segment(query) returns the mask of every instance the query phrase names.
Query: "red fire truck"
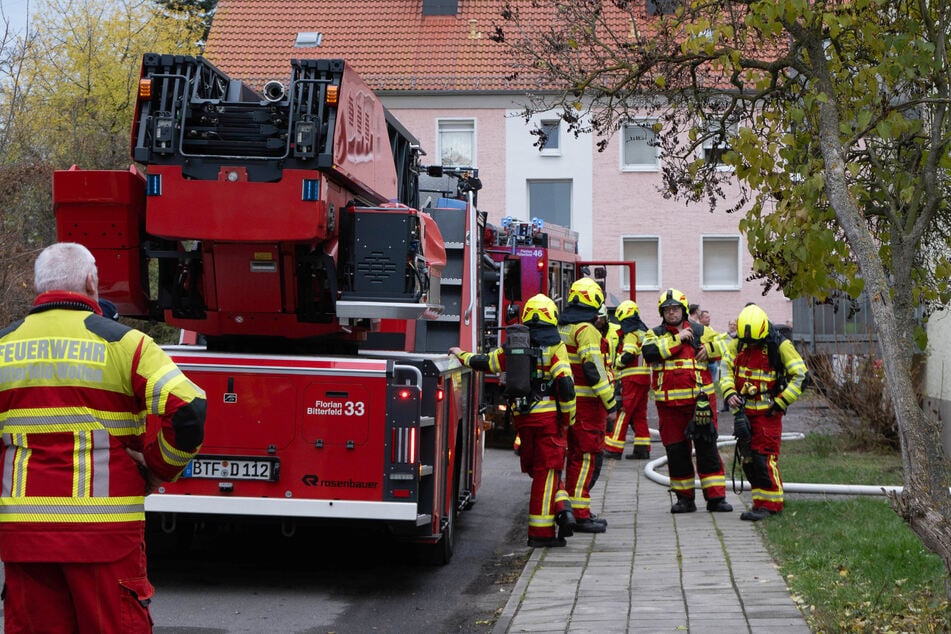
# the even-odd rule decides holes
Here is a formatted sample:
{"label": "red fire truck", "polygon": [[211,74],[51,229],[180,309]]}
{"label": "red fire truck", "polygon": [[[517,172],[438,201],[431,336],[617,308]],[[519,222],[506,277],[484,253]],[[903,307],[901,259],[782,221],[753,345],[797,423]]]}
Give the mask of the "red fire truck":
{"label": "red fire truck", "polygon": [[[516,322],[524,301],[538,293],[547,294],[562,310],[572,283],[581,276],[593,277],[606,291],[615,290],[619,296],[626,292],[630,299],[634,299],[635,262],[618,261],[583,261],[578,254],[578,234],[573,230],[534,219],[527,221],[505,216],[500,226],[486,225],[483,238],[483,254],[492,261],[485,274],[485,325],[483,347],[488,350],[500,346],[504,341],[505,326]],[[501,443],[506,444],[514,432],[506,415],[506,405],[501,396],[500,377],[490,376],[485,380],[484,399],[486,413],[501,437]],[[628,291],[623,290],[627,281]]]}
{"label": "red fire truck", "polygon": [[467,170],[424,169],[426,177],[453,183],[424,210],[419,210],[420,147],[344,60],[292,60],[289,78],[268,82],[259,93],[199,57],[147,54],[143,61],[132,132],[132,159],[145,170],[89,171],[76,168],[55,172],[53,190],[59,240],[85,243],[97,257],[102,296],[114,302],[123,316],[158,320],[198,335],[201,346],[168,346],[172,358],[208,395],[205,444],[182,477],[147,498],[146,511],[167,530],[193,530],[197,523],[267,517],[282,520],[286,532],[302,521],[370,521],[384,523],[395,535],[420,544],[427,559],[444,564],[452,555],[456,515],[474,503],[480,482],[484,442],[479,378],[445,353],[452,344],[476,350],[482,330],[480,243],[485,220],[476,208],[477,173]]}

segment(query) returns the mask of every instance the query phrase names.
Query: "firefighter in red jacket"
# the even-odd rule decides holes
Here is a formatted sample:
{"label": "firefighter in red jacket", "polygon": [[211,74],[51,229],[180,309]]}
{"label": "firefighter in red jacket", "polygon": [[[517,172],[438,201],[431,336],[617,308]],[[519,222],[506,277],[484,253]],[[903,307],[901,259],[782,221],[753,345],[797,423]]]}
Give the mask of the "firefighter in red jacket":
{"label": "firefighter in red jacket", "polygon": [[784,506],[782,482],[778,466],[782,429],[782,419],[787,407],[800,396],[806,373],[805,363],[790,341],[781,335],[770,323],[766,313],[759,306],[749,305],[740,312],[737,321],[737,337],[728,344],[724,356],[719,384],[725,400],[734,412],[742,408],[747,417],[737,417],[734,427],[738,450],[745,442],[749,448],[749,454],[742,462],[744,472],[752,488],[753,508],[741,514],[741,520],[758,521],[782,511]]}
{"label": "firefighter in red jacket", "polygon": [[582,278],[575,281],[570,288],[565,309],[559,317],[559,329],[566,346],[574,379],[577,402],[577,424],[568,431],[568,454],[566,468],[566,483],[576,521],[575,530],[580,532],[597,533],[606,531],[607,522],[591,513],[590,506],[591,502],[590,491],[597,479],[600,470],[607,426],[614,423],[617,407],[613,388],[605,367],[601,333],[595,326],[599,311],[604,302],[604,294],[599,284],[591,278]]}
{"label": "firefighter in red jacket", "polygon": [[[663,323],[647,332],[641,351],[644,358],[652,364],[652,387],[658,414],[660,435],[667,454],[670,485],[677,498],[671,509],[672,513],[696,512],[694,484],[695,474],[699,476],[707,510],[711,512],[730,512],[733,507],[725,501],[726,492],[724,468],[717,446],[716,396],[707,361],[722,357],[723,341],[719,338],[705,336],[705,327],[688,321],[688,304],[685,295],[676,289],[667,289],[659,296],[658,307]],[[694,448],[696,453],[696,473],[691,455]]]}
{"label": "firefighter in red jacket", "polygon": [[[185,377],[160,347],[145,334],[102,316],[98,300],[98,274],[93,255],[82,245],[58,242],[42,251],[35,262],[35,304],[26,317],[0,331],[0,537],[0,553],[6,572],[4,600],[6,632],[89,632],[122,634],[152,631],[148,605],[154,592],[146,576],[144,497],[159,483],[176,479],[202,443],[205,412],[205,394]],[[146,435],[146,416],[154,416],[162,423],[157,432]]]}
{"label": "firefighter in red jacket", "polygon": [[[575,425],[575,391],[566,350],[557,330],[558,310],[554,302],[542,293],[526,300],[521,317],[522,321],[529,329],[532,347],[541,350],[532,381],[532,397],[520,407],[514,407],[514,424],[521,440],[519,454],[522,472],[532,477],[529,508],[528,547],[562,547],[573,533],[574,516],[561,477],[566,451],[565,428]],[[500,373],[506,370],[505,348],[498,348],[487,354],[475,354],[453,347],[448,350],[467,366],[482,372]]]}
{"label": "firefighter in red jacket", "polygon": [[[615,360],[619,351],[619,345],[621,340],[620,325],[609,320],[607,304],[602,304],[598,314],[598,318],[595,324],[602,335],[602,353],[604,357],[604,366],[615,395],[615,400],[620,406],[620,383],[617,378],[615,370]],[[605,432],[605,446],[601,456],[610,459],[620,459],[623,451],[624,438],[621,434],[619,444],[615,434],[619,416],[617,416]]]}
{"label": "firefighter in red jacket", "polygon": [[619,457],[623,452],[628,426],[634,430],[633,451],[627,457],[631,459],[650,459],[651,441],[647,413],[650,389],[651,369],[641,357],[641,347],[648,328],[640,318],[638,306],[633,300],[626,300],[617,307],[615,315],[620,327],[620,337],[615,360],[616,379],[620,384],[621,403],[616,421],[606,438],[606,452],[613,452]]}

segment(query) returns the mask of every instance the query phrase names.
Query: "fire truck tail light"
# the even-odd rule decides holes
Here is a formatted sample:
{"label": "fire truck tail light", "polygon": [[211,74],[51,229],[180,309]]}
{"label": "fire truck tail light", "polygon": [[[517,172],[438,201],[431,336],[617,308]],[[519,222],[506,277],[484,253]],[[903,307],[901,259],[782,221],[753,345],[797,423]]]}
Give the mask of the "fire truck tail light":
{"label": "fire truck tail light", "polygon": [[415,427],[399,427],[391,429],[391,452],[390,461],[394,464],[414,464],[417,459],[417,437],[418,429]]}
{"label": "fire truck tail light", "polygon": [[546,265],[543,259],[539,259],[537,262],[537,267],[539,271],[544,270]]}
{"label": "fire truck tail light", "polygon": [[149,78],[143,78],[139,80],[138,97],[141,99],[151,99],[152,93],[152,80]]}
{"label": "fire truck tail light", "polygon": [[413,392],[409,389],[400,389],[398,392],[398,398],[401,400],[406,400],[412,397]]}
{"label": "fire truck tail light", "polygon": [[327,87],[325,101],[329,105],[337,105],[339,97],[339,87],[331,85]]}
{"label": "fire truck tail light", "polygon": [[443,401],[445,397],[445,390],[441,388],[438,388],[436,392],[436,401],[439,402]]}

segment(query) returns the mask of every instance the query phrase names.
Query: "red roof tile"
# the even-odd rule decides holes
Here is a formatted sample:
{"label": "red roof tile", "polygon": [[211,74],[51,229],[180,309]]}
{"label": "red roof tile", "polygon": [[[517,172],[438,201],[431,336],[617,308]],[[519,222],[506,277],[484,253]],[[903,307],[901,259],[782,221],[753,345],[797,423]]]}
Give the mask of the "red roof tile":
{"label": "red roof tile", "polygon": [[[507,51],[505,46],[487,38],[499,21],[499,0],[460,0],[458,14],[454,16],[422,16],[422,0],[219,0],[206,48],[206,56],[228,74],[256,85],[270,79],[281,79],[289,75],[289,60],[293,58],[342,58],[349,62],[375,90],[502,90],[510,88],[505,80]],[[316,31],[323,34],[322,45],[316,48],[293,48],[298,32]]]}
{"label": "red roof tile", "polygon": [[[204,54],[229,75],[257,87],[272,79],[282,80],[290,75],[290,58],[344,58],[375,91],[520,91],[538,89],[539,79],[523,69],[514,80],[515,58],[508,44],[489,39],[500,25],[509,41],[520,36],[517,27],[501,18],[503,0],[459,0],[456,16],[423,16],[423,0],[219,0]],[[648,0],[633,0],[624,11],[608,1],[600,5],[599,21],[610,25],[614,37],[630,40],[648,38],[654,18],[647,15]],[[530,0],[510,0],[522,29],[564,38],[565,16],[548,2],[539,6]],[[317,48],[294,48],[294,42],[298,32],[320,32],[324,38]],[[639,25],[635,31],[632,27],[632,15]]]}
{"label": "red roof tile", "polygon": [[[422,16],[422,0],[219,0],[206,48],[206,56],[228,74],[256,86],[272,79],[281,79],[289,75],[289,60],[293,58],[343,58],[355,68],[374,90],[401,91],[519,91],[538,86],[523,74],[513,84],[513,57],[507,45],[493,41],[489,37],[501,23],[501,0],[459,0],[457,15],[451,16]],[[528,0],[514,0],[523,23],[542,28],[558,19],[551,9],[533,8]],[[317,31],[323,34],[322,45],[316,48],[293,48],[297,32]],[[629,19],[616,12],[619,20]]]}

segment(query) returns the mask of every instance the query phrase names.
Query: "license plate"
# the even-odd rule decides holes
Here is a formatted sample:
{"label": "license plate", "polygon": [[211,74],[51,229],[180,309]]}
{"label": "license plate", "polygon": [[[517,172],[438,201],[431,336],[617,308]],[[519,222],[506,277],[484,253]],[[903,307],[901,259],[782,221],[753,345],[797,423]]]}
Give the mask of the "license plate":
{"label": "license plate", "polygon": [[261,458],[210,456],[196,456],[187,466],[181,477],[217,479],[277,481],[279,477],[279,460],[275,458]]}

